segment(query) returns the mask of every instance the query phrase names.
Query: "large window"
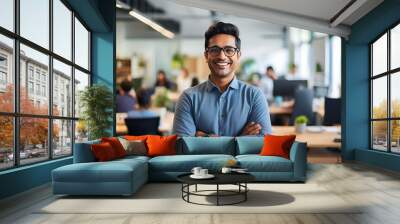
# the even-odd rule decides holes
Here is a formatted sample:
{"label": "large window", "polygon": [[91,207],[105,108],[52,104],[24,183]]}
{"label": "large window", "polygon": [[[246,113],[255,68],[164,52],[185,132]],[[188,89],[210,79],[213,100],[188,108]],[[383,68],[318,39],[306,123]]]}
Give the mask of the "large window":
{"label": "large window", "polygon": [[395,153],[400,153],[400,93],[399,89],[400,83],[400,24],[388,30],[370,45],[371,59],[371,72],[370,81],[371,89],[370,93],[371,97],[371,114],[370,118],[371,130],[371,149]]}
{"label": "large window", "polygon": [[0,170],[7,169],[72,155],[74,141],[87,140],[85,125],[79,123],[79,92],[86,86],[90,85],[90,32],[86,26],[63,0],[0,0],[0,160]]}

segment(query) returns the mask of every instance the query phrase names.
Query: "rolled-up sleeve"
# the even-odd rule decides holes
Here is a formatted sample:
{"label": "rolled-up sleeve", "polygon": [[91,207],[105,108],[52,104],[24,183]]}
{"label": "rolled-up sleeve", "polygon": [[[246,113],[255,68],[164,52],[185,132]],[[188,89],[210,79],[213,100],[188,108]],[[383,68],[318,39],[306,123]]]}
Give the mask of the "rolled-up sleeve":
{"label": "rolled-up sleeve", "polygon": [[183,137],[184,136],[195,136],[196,131],[196,127],[193,118],[191,111],[192,109],[192,104],[189,96],[185,91],[180,97],[177,104],[174,117],[173,128],[173,133]]}
{"label": "rolled-up sleeve", "polygon": [[256,91],[255,89],[252,105],[252,107],[249,118],[249,122],[255,122],[261,125],[262,129],[261,130],[260,135],[271,134],[272,132],[271,122],[270,117],[268,105],[264,95],[261,91],[261,90],[257,89]]}

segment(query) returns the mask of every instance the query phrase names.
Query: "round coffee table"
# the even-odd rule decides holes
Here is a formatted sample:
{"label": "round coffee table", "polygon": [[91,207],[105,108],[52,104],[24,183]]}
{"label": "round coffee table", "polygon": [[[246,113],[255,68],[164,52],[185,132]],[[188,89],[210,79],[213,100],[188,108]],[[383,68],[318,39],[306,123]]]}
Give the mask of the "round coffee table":
{"label": "round coffee table", "polygon": [[[190,203],[202,205],[217,205],[217,206],[238,204],[247,201],[247,193],[249,190],[246,184],[255,180],[255,178],[253,175],[246,173],[231,173],[225,174],[219,173],[213,174],[215,177],[211,179],[194,179],[190,177],[191,173],[187,174],[178,175],[177,180],[182,183],[182,199],[187,202]],[[197,203],[190,200],[190,196],[216,197],[216,204],[207,204]],[[239,200],[229,203],[220,203],[221,197],[231,197],[234,196],[240,196]],[[216,185],[216,190],[198,190],[196,185]],[[220,189],[220,185],[234,185],[238,186],[237,190],[228,190]],[[190,191],[190,186],[194,186],[192,185],[196,186],[194,191]],[[205,194],[210,192],[215,192],[215,194]]]}

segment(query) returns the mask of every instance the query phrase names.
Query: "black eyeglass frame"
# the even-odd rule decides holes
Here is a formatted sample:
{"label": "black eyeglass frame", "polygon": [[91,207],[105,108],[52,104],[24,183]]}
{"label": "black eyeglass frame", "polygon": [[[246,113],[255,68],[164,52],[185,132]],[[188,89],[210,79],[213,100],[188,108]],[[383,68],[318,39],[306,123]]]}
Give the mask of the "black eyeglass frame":
{"label": "black eyeglass frame", "polygon": [[[206,52],[211,54],[212,56],[216,56],[220,54],[222,50],[227,57],[231,57],[235,56],[236,53],[240,52],[240,49],[235,47],[227,46],[222,48],[217,46],[211,46],[213,47],[208,47],[206,48]],[[229,49],[234,49],[234,53],[232,55],[228,55],[226,51],[229,47]],[[214,48],[212,49],[218,49],[218,53],[214,55],[215,54],[210,53],[210,49]]]}

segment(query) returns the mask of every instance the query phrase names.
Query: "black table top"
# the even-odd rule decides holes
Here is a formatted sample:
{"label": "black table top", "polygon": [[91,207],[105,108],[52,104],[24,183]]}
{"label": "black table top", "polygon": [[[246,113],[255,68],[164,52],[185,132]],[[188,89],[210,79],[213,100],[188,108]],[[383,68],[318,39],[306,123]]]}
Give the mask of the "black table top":
{"label": "black table top", "polygon": [[255,180],[254,176],[248,173],[229,173],[225,174],[221,173],[211,173],[216,177],[209,179],[194,179],[189,176],[193,173],[188,173],[186,174],[178,175],[177,180],[183,183],[190,184],[227,184],[246,183],[251,182]]}

